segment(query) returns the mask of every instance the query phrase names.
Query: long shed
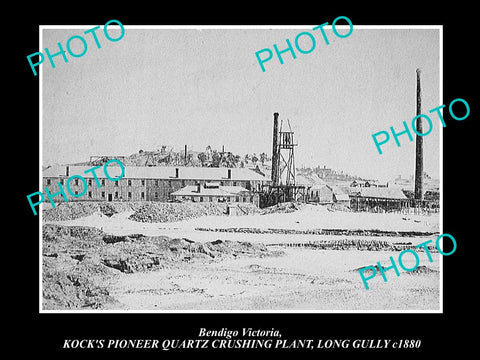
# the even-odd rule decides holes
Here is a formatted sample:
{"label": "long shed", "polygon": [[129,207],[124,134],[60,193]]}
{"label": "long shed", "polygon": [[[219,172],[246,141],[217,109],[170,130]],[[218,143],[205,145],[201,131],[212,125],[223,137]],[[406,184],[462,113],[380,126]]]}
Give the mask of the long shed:
{"label": "long shed", "polygon": [[[248,191],[258,191],[270,180],[255,171],[244,168],[219,168],[168,166],[125,166],[124,175],[119,181],[110,181],[105,174],[103,168],[99,167],[95,172],[98,180],[99,186],[93,172],[87,172],[91,167],[85,166],[55,165],[44,170],[42,174],[43,182],[43,189],[47,188],[52,195],[58,193],[54,199],[55,203],[65,201],[59,192],[61,185],[68,195],[66,188],[68,178],[74,176],[68,183],[69,187],[73,194],[85,194],[78,197],[68,196],[68,201],[74,200],[89,201],[119,201],[123,200],[136,201],[165,201],[172,200],[172,193],[186,186],[216,182],[221,186],[239,186],[244,188]],[[120,177],[122,169],[118,166],[108,166],[108,173],[111,178]],[[85,192],[83,181],[78,176],[83,177],[88,185]],[[44,200],[49,201],[46,195]]]}
{"label": "long shed", "polygon": [[400,210],[409,206],[409,200],[401,190],[397,188],[381,187],[352,187],[349,194],[350,200],[350,208],[356,211],[371,211],[375,212],[382,211]]}

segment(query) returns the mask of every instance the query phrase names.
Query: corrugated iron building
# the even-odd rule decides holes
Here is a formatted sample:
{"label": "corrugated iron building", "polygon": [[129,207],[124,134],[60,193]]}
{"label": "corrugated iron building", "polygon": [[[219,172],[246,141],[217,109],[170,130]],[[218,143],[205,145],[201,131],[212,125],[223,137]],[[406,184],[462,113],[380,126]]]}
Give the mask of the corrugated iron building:
{"label": "corrugated iron building", "polygon": [[339,203],[339,202],[348,204],[350,200],[347,194],[344,193],[341,189],[326,182],[317,175],[318,174],[297,174],[296,179],[296,184],[305,186],[304,201],[309,202],[322,204],[326,204]]}
{"label": "corrugated iron building", "polygon": [[357,211],[369,211],[373,212],[390,211],[401,210],[409,206],[409,200],[401,190],[397,188],[379,187],[351,187],[349,195],[351,203],[350,204],[351,209]]}
{"label": "corrugated iron building", "polygon": [[[62,184],[69,201],[167,201],[172,199],[172,193],[189,185],[204,185],[211,182],[218,182],[220,186],[239,186],[254,192],[259,191],[263,185],[267,183],[269,179],[251,170],[243,168],[219,168],[168,166],[162,167],[158,166],[153,167],[130,166],[125,168],[124,176],[119,181],[112,181],[107,178],[102,167],[98,168],[95,172],[100,184],[98,188],[92,172],[86,172],[92,167],[84,166],[55,165],[46,169],[42,172],[43,182],[43,188],[48,188],[51,194],[59,192],[59,187],[58,183]],[[87,189],[84,195],[77,197],[70,196],[66,188],[67,179],[74,175],[79,175],[86,179]],[[78,177],[72,179],[69,183],[70,190],[75,194],[81,194],[85,191],[82,180]],[[113,165],[108,167],[108,173],[111,178],[120,177],[121,167]],[[64,201],[63,196],[59,194],[54,197],[55,204]],[[46,195],[44,201],[49,201]]]}

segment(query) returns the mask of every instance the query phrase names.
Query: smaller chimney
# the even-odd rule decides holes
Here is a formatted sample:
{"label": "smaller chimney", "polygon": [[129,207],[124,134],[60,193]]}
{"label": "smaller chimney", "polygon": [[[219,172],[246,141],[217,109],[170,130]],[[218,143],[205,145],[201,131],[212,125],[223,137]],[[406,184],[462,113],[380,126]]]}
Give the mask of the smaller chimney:
{"label": "smaller chimney", "polygon": [[200,193],[201,191],[201,184],[199,183],[196,184],[197,188],[197,193]]}
{"label": "smaller chimney", "polygon": [[179,168],[175,168],[175,178],[179,178]]}
{"label": "smaller chimney", "polygon": [[69,176],[69,167],[67,164],[66,169],[66,176]]}
{"label": "smaller chimney", "polygon": [[228,169],[227,176],[228,179],[231,179],[231,169]]}
{"label": "smaller chimney", "polygon": [[272,166],[271,175],[272,185],[278,185],[279,169],[279,162],[278,137],[278,118],[279,114],[278,113],[274,113],[273,133],[272,156]]}
{"label": "smaller chimney", "polygon": [[185,165],[187,164],[187,160],[188,156],[186,155],[188,155],[187,150],[187,145],[185,145],[184,152],[184,161]]}

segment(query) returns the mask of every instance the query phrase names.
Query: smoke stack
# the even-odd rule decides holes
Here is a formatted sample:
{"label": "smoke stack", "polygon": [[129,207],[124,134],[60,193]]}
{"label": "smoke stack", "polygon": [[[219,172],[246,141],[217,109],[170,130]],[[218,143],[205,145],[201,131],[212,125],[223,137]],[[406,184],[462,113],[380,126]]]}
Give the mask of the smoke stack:
{"label": "smoke stack", "polygon": [[184,162],[186,166],[187,163],[187,145],[185,145],[184,150]]}
{"label": "smoke stack", "polygon": [[278,144],[278,118],[279,114],[274,112],[273,137],[272,159],[272,174],[271,172],[272,185],[278,185],[278,167],[279,163]]}
{"label": "smoke stack", "polygon": [[[423,137],[416,134],[416,151],[415,174],[415,181],[414,196],[415,200],[419,201],[423,201]],[[417,116],[421,114],[421,102],[420,69],[416,69],[417,77],[417,103],[416,110]],[[422,117],[418,117],[416,123],[416,127],[417,133],[423,133],[422,128]]]}

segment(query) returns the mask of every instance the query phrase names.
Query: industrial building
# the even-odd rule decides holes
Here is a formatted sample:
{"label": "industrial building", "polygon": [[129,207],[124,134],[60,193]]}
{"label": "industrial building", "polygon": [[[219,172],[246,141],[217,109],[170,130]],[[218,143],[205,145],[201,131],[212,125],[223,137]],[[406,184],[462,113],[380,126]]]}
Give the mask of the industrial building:
{"label": "industrial building", "polygon": [[345,193],[339,188],[326,182],[318,175],[314,173],[306,174],[296,175],[296,184],[299,185],[304,186],[305,189],[302,200],[309,203],[326,204],[340,203],[344,205],[349,205],[350,201],[349,195]]}
{"label": "industrial building", "polygon": [[[51,195],[56,193],[55,202],[65,201],[59,192],[59,184],[64,185],[68,178],[75,175],[84,177],[88,184],[88,189],[84,190],[84,184],[78,177],[68,184],[70,194],[80,194],[70,200],[93,201],[180,201],[205,202],[250,202],[262,207],[272,206],[281,202],[298,201],[322,204],[332,204],[336,203],[347,206],[353,211],[396,211],[411,207],[438,210],[438,196],[429,195],[428,200],[424,199],[423,182],[423,145],[421,136],[417,135],[416,144],[414,197],[410,200],[401,189],[378,184],[373,181],[358,182],[354,180],[346,191],[327,183],[316,174],[314,180],[311,174],[296,174],[294,150],[297,145],[294,140],[294,135],[289,120],[279,122],[279,113],[273,113],[273,123],[271,177],[266,176],[267,169],[262,169],[257,165],[255,169],[241,168],[182,166],[126,166],[123,176],[117,181],[111,181],[97,174],[99,185],[92,172],[85,173],[90,167],[66,165],[49,167],[43,171],[43,187],[48,188]],[[421,110],[420,72],[417,68],[417,115]],[[102,164],[110,157],[91,157],[91,162]],[[421,133],[421,117],[417,122],[417,134]],[[188,163],[188,154],[185,146],[184,164]],[[333,173],[324,167],[324,173],[329,175]]]}
{"label": "industrial building", "polygon": [[252,203],[258,206],[259,204],[259,197],[258,192],[248,190],[241,186],[221,186],[219,182],[208,182],[204,184],[188,185],[170,194],[174,200],[185,202],[191,201],[192,202],[233,202],[240,203],[245,202]]}
{"label": "industrial building", "polygon": [[352,187],[349,194],[351,202],[350,206],[352,210],[357,211],[385,212],[392,211],[399,211],[408,207],[411,204],[409,200],[400,189],[396,188],[380,187]]}
{"label": "industrial building", "polygon": [[[217,192],[223,187],[228,187],[226,192],[236,194],[232,197],[222,192],[223,196],[233,202],[255,202],[256,194],[264,185],[268,183],[269,179],[254,171],[244,168],[224,168],[165,166],[126,166],[124,175],[119,181],[109,181],[100,170],[96,174],[100,183],[100,187],[98,187],[92,172],[84,173],[92,167],[84,166],[55,165],[43,170],[43,188],[47,187],[51,194],[59,192],[59,183],[65,188],[66,180],[73,175],[81,175],[87,182],[88,188],[83,196],[69,198],[68,201],[166,201],[179,199],[183,196],[181,190],[186,193],[190,185],[203,192],[201,197],[197,191],[194,196],[196,201],[218,201],[220,197],[218,193],[210,198],[206,193],[208,186],[212,187],[211,183],[218,184]],[[82,194],[85,188],[81,180],[76,178],[68,184],[73,194]],[[64,198],[60,194],[54,198],[55,203],[63,202]],[[114,171],[119,169],[112,166],[109,170],[112,176],[116,176]],[[175,196],[171,194],[177,192]]]}

